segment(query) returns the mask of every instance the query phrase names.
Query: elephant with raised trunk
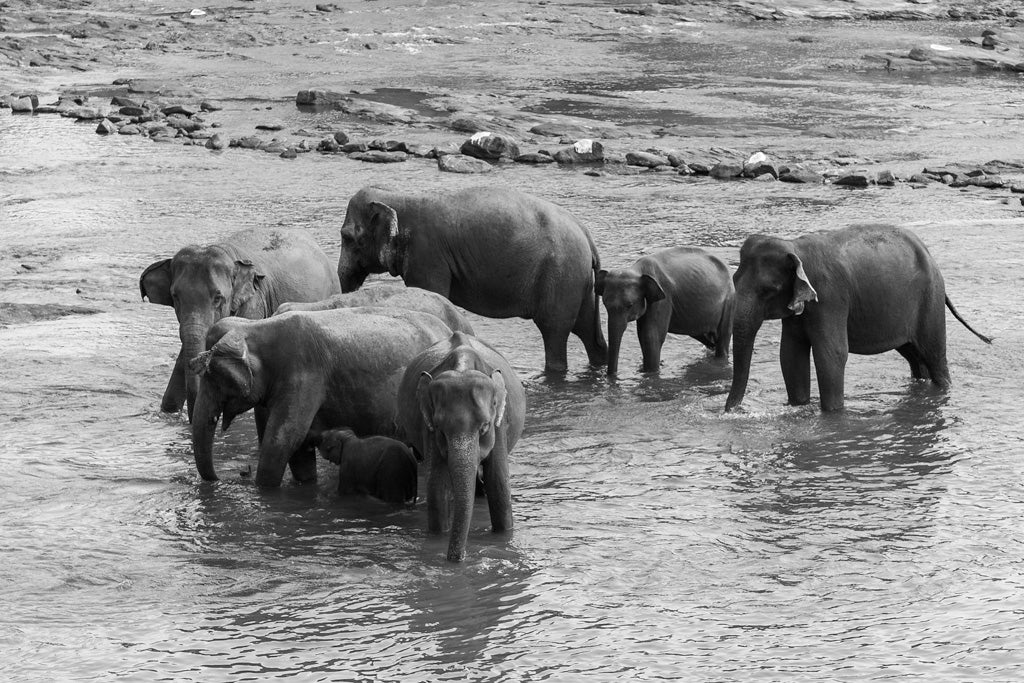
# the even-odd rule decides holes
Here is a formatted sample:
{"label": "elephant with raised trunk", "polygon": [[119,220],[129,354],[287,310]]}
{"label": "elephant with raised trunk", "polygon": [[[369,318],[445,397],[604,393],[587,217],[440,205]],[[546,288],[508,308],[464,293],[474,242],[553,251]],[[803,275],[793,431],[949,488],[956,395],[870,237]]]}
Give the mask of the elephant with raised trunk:
{"label": "elephant with raised trunk", "polygon": [[351,197],[340,232],[342,244],[337,272],[344,293],[359,288],[370,273],[386,273],[403,278],[405,284],[439,293],[457,305],[476,314],[496,318],[520,317],[533,320],[543,336],[546,372],[559,373],[567,371],[567,339],[571,332],[582,340],[592,365],[604,365],[607,353],[592,283],[601,263],[589,231],[564,209],[546,201],[508,188],[480,187],[420,196],[376,187],[365,187]]}
{"label": "elephant with raised trunk", "polygon": [[728,268],[720,259],[698,248],[674,247],[660,250],[640,258],[629,268],[617,270],[600,270],[596,278],[595,291],[602,297],[608,320],[609,359],[607,371],[610,376],[616,374],[621,341],[627,324],[635,320],[642,354],[644,372],[656,372],[660,369],[661,350],[668,333],[689,335],[714,352],[716,358],[727,358],[732,329],[734,287]]}
{"label": "elephant with raised trunk", "polygon": [[323,431],[346,426],[360,436],[394,435],[397,390],[405,368],[422,350],[451,335],[451,329],[435,315],[396,308],[364,307],[311,312],[291,312],[256,322],[235,317],[225,318],[214,324],[206,338],[207,350],[190,361],[193,371],[202,377],[192,425],[192,443],[197,470],[204,480],[217,480],[212,454],[214,432],[219,418],[225,431],[237,415],[253,408],[260,445],[256,484],[271,487],[281,485],[286,464],[299,482],[316,479],[315,445]]}
{"label": "elephant with raised trunk", "polygon": [[161,411],[177,413],[187,401],[190,420],[198,388],[198,379],[186,369],[188,361],[203,351],[206,333],[216,321],[227,316],[255,319],[269,318],[281,304],[291,301],[311,302],[326,298],[340,291],[331,262],[307,231],[299,229],[249,229],[231,234],[220,242],[204,246],[190,245],[182,248],[171,258],[156,261],[144,270],[139,281],[141,295],[152,303],[173,306],[179,325],[181,348],[161,402]]}
{"label": "elephant with raised trunk", "polygon": [[875,354],[895,349],[908,361],[913,378],[929,379],[943,389],[950,383],[946,354],[946,306],[966,328],[988,344],[992,340],[974,330],[959,314],[945,292],[943,277],[927,248],[915,234],[899,227],[870,225],[810,234],[791,240],[759,235],[749,236],[741,247],[739,268],[734,275],[737,300],[734,328],[734,375],[725,410],[739,406],[745,394],[755,338],[764,320],[782,319],[780,360],[790,406],[810,403],[810,359],[813,355],[822,411],[834,411],[844,408],[844,374],[848,353]]}
{"label": "elephant with raised trunk", "polygon": [[275,315],[293,311],[312,311],[365,306],[382,306],[415,310],[435,315],[442,320],[454,331],[462,331],[473,335],[474,330],[464,314],[447,299],[440,295],[420,288],[389,284],[370,286],[351,292],[338,294],[323,300],[311,303],[285,303],[280,306]]}
{"label": "elephant with raised trunk", "polygon": [[484,490],[487,498],[492,529],[497,532],[511,529],[513,524],[509,478],[509,455],[522,433],[525,419],[525,393],[518,376],[501,354],[477,338],[460,332],[420,353],[406,368],[400,387],[396,422],[405,439],[423,454],[428,466],[427,496],[429,533],[442,533],[451,524],[447,560],[460,563],[464,557],[475,497],[478,470],[482,465]]}

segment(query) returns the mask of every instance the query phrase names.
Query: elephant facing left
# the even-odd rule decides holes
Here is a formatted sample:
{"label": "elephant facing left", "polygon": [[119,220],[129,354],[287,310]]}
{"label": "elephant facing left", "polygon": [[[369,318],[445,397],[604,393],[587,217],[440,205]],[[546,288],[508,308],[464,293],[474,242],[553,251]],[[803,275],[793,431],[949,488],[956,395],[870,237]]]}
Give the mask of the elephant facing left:
{"label": "elephant facing left", "polygon": [[198,389],[198,378],[187,369],[188,361],[203,351],[206,333],[216,321],[228,315],[257,320],[268,317],[284,302],[314,302],[339,293],[340,288],[334,266],[307,231],[299,229],[251,229],[237,232],[214,244],[185,246],[171,258],[156,261],[144,270],[139,281],[141,296],[154,303],[173,307],[178,321],[181,346],[175,365],[161,401],[161,411],[177,413],[187,401],[188,415],[191,420]]}

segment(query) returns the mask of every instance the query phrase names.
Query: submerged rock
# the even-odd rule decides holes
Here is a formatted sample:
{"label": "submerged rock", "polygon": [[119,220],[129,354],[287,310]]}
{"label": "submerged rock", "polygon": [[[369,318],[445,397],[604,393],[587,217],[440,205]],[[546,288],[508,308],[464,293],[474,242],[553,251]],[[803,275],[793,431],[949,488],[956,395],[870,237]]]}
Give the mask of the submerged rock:
{"label": "submerged rock", "polygon": [[659,166],[671,165],[668,159],[659,155],[643,151],[635,151],[633,152],[627,152],[625,156],[625,163],[629,165],[650,168],[655,168]]}
{"label": "submerged rock", "polygon": [[490,172],[494,169],[489,162],[473,157],[460,154],[446,154],[437,158],[437,161],[439,170],[446,172],[470,174],[468,173],[485,173]]}
{"label": "submerged rock", "polygon": [[582,139],[576,141],[572,146],[559,150],[553,154],[553,158],[560,164],[572,164],[604,162],[604,147],[599,141],[590,139]]}
{"label": "submerged rock", "polygon": [[372,150],[363,152],[355,152],[348,155],[350,159],[373,163],[388,163],[403,162],[408,159],[408,155],[404,152],[390,152],[378,150]]}

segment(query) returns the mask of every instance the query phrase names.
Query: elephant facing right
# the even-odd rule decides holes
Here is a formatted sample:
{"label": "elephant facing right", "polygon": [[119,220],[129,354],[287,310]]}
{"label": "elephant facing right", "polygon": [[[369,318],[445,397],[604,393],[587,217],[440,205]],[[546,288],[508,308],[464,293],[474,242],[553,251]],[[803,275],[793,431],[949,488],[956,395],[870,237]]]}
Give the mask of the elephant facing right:
{"label": "elephant facing right", "polygon": [[806,235],[791,241],[757,234],[747,238],[741,248],[739,266],[734,275],[736,304],[733,333],[733,381],[725,408],[727,412],[741,403],[746,391],[755,337],[764,320],[782,319],[780,361],[790,406],[810,403],[810,359],[813,355],[822,411],[834,411],[844,408],[844,374],[848,353],[876,354],[896,349],[909,363],[913,378],[930,379],[943,389],[950,383],[946,354],[946,306],[966,328],[988,344],[992,340],[976,331],[961,317],[945,293],[944,279],[927,248],[915,234],[899,227],[868,225]]}

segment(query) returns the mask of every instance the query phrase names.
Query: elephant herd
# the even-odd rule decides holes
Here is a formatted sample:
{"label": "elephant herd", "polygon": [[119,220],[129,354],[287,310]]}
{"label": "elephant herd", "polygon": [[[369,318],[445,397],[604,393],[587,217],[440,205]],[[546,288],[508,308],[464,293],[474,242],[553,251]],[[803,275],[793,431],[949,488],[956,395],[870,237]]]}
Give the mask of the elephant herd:
{"label": "elephant herd", "polygon": [[[814,360],[823,411],[843,408],[843,376],[848,353],[873,354],[895,349],[908,361],[913,376],[949,386],[945,349],[945,307],[981,340],[991,342],[962,319],[945,294],[942,276],[923,243],[910,231],[890,226],[859,226],[787,240],[756,235],[745,240],[734,275],[721,260],[697,248],[671,247],[644,256],[627,269],[603,270],[590,232],[561,207],[508,188],[481,187],[422,197],[368,186],[351,197],[341,229],[341,249],[336,276],[329,259],[305,230],[242,230],[209,247],[189,246],[143,270],[140,293],[151,302],[175,307],[182,346],[160,405],[168,413],[188,407],[196,469],[205,480],[217,479],[212,454],[215,429],[252,408],[259,442],[257,485],[279,486],[287,467],[299,482],[316,479],[316,451],[339,466],[339,492],[365,493],[399,505],[416,499],[417,459],[426,460],[428,531],[450,531],[447,560],[463,560],[476,490],[481,479],[494,531],[512,528],[509,455],[524,430],[526,399],[522,383],[504,356],[476,336],[460,308],[488,317],[533,319],[543,338],[546,373],[565,372],[569,333],[583,341],[590,363],[617,372],[620,343],[627,324],[635,320],[646,372],[656,372],[667,333],[690,335],[723,359],[733,343],[733,379],[725,410],[736,408],[744,397],[755,337],[764,319],[782,319],[781,365],[790,405],[810,402],[810,357]],[[370,273],[400,276],[406,285],[360,288]],[[608,314],[608,344],[600,328],[599,298]]]}

